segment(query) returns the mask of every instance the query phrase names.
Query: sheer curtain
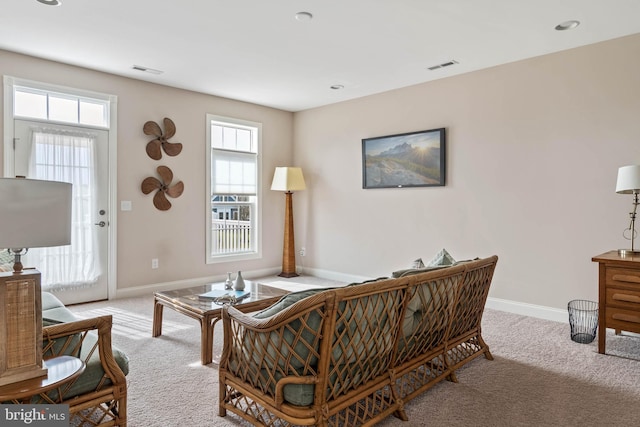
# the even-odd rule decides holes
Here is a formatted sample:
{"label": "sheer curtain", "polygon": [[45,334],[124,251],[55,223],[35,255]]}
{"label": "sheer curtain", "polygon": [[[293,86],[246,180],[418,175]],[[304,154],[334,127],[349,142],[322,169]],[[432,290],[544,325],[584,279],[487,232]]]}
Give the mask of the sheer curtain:
{"label": "sheer curtain", "polygon": [[27,255],[30,264],[36,266],[42,273],[42,290],[64,290],[95,285],[101,269],[98,254],[96,227],[93,223],[94,213],[97,207],[96,198],[96,135],[88,132],[41,128],[32,128],[32,144],[29,171],[29,177],[35,179],[59,181],[72,183],[72,224],[71,245],[58,247],[31,249]]}

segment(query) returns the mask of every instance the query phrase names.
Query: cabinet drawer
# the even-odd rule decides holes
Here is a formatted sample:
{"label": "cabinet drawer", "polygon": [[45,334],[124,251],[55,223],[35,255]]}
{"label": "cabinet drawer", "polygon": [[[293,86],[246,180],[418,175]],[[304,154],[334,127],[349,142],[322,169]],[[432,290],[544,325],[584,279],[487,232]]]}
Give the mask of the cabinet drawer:
{"label": "cabinet drawer", "polygon": [[610,328],[619,329],[636,333],[640,333],[640,312],[616,308],[606,307],[605,311],[606,323],[606,327]]}
{"label": "cabinet drawer", "polygon": [[621,287],[640,290],[640,270],[620,268],[607,268],[606,273],[606,286]]}
{"label": "cabinet drawer", "polygon": [[640,290],[633,290],[616,288],[606,287],[606,306],[612,305],[632,310],[636,310],[640,311]]}

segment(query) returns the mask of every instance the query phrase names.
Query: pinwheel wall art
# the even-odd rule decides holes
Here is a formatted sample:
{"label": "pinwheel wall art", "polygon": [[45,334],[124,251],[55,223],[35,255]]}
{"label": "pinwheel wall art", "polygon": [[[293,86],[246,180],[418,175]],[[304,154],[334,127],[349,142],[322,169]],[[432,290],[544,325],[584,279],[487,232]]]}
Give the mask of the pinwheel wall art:
{"label": "pinwheel wall art", "polygon": [[158,166],[157,171],[161,179],[158,179],[154,177],[148,177],[144,179],[141,185],[141,189],[144,194],[148,194],[155,190],[157,190],[153,198],[153,205],[159,210],[165,211],[171,208],[172,205],[166,196],[176,198],[180,196],[185,188],[182,180],[173,185],[171,185],[173,178],[173,173],[170,168],[163,166]]}
{"label": "pinwheel wall art", "polygon": [[[144,179],[141,185],[142,192],[146,195],[156,190],[156,192],[153,198],[153,204],[158,210],[165,211],[170,209],[172,204],[166,197],[177,198],[184,192],[184,185],[181,180],[172,186],[173,173],[169,167],[165,166],[158,166],[156,170],[161,179],[154,177],[148,177]],[[176,132],[176,127],[173,121],[168,118],[163,118],[164,132],[156,122],[148,121],[143,125],[143,132],[147,135],[151,135],[156,138],[147,143],[146,147],[146,151],[149,157],[154,160],[161,160],[163,151],[169,156],[177,156],[182,150],[182,144],[167,141],[174,136]]]}
{"label": "pinwheel wall art", "polygon": [[162,157],[162,149],[169,156],[176,156],[182,151],[182,143],[172,143],[167,141],[174,136],[176,132],[176,127],[173,121],[167,117],[163,119],[165,129],[164,134],[160,127],[156,122],[150,121],[146,122],[143,127],[143,132],[147,135],[155,136],[155,138],[149,142],[146,147],[146,151],[150,158],[156,160],[160,160]]}

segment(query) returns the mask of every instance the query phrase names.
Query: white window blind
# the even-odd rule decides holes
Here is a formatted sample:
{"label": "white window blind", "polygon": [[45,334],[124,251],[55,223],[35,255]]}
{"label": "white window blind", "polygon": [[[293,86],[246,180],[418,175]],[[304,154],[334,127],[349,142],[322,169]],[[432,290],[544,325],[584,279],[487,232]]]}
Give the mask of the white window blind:
{"label": "white window blind", "polygon": [[212,149],[212,171],[211,176],[212,180],[211,187],[213,195],[255,195],[257,191],[257,155],[253,153],[249,153],[230,151]]}

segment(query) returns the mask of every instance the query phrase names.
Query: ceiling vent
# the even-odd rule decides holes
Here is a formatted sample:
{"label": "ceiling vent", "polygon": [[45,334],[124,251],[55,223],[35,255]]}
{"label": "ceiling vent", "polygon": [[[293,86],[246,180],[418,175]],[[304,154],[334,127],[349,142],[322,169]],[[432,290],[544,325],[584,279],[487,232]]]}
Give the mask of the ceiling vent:
{"label": "ceiling vent", "polygon": [[153,74],[158,75],[163,73],[163,71],[150,68],[142,66],[137,65],[133,65],[132,68],[133,69],[139,71],[141,71]]}
{"label": "ceiling vent", "polygon": [[432,71],[442,68],[447,67],[454,65],[459,63],[458,62],[454,60],[450,60],[450,61],[436,65],[427,68]]}

